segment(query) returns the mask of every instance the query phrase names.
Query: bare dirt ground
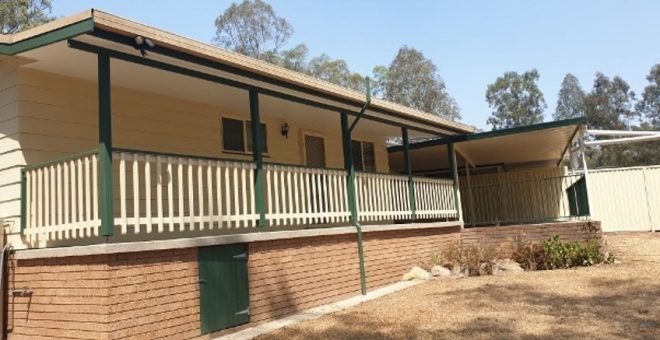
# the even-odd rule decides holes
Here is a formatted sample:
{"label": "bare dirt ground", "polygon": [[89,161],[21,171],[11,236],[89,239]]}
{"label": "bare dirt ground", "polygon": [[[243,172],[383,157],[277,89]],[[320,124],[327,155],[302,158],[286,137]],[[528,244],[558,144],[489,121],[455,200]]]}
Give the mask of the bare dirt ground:
{"label": "bare dirt ground", "polygon": [[300,324],[260,337],[259,339],[451,339],[459,338],[480,339],[548,339],[552,338],[619,339],[660,339],[660,233],[605,235],[606,244],[617,256],[619,263],[577,269],[531,272],[502,277],[490,276],[431,281],[350,309]]}

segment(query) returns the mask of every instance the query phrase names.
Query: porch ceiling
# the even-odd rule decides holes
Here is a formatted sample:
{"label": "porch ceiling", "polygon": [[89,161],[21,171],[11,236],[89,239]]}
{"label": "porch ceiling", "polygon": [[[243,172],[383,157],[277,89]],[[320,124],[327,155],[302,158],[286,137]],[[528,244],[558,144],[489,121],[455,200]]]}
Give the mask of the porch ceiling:
{"label": "porch ceiling", "polygon": [[[211,105],[222,108],[222,114],[249,114],[248,90],[246,90],[155,68],[113,59],[111,69],[112,85],[144,92],[168,96]],[[84,52],[68,47],[66,40],[22,53],[25,68],[96,82],[97,76],[97,59],[95,54]],[[260,95],[262,117],[269,116],[285,122],[308,126],[336,126],[339,135],[339,116],[338,112],[282,99],[267,95]],[[383,138],[400,137],[401,133],[400,127],[378,120],[374,120],[367,116],[356,126],[355,135],[379,136]],[[156,60],[221,77],[246,82],[247,80],[232,74],[162,56],[149,54],[147,59]],[[90,36],[82,36],[75,39],[88,43],[118,50],[131,55],[140,55],[137,51],[118,44],[112,43]],[[411,138],[427,138],[433,136],[427,132],[410,130]],[[280,91],[284,90],[271,85],[252,82],[258,85]],[[297,94],[318,101],[322,101],[307,95]],[[355,119],[352,115],[348,117],[351,122]],[[328,104],[339,105],[326,100]]]}
{"label": "porch ceiling", "polygon": [[[495,165],[502,165],[505,169],[522,168],[531,168],[557,166],[565,155],[566,148],[572,141],[581,125],[585,123],[584,119],[580,118],[554,122],[544,123],[521,128],[500,130],[469,135],[453,139],[456,147],[459,167],[464,165],[463,157],[473,166],[479,167]],[[411,145],[411,156],[413,172],[429,172],[448,169],[447,144],[450,140],[432,140]],[[394,147],[390,150],[390,167],[396,171],[403,171],[403,153],[400,147]]]}

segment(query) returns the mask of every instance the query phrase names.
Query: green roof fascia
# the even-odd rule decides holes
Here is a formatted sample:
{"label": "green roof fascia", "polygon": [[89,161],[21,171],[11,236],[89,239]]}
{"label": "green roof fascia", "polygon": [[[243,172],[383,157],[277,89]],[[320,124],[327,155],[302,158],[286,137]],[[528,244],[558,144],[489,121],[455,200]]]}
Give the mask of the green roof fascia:
{"label": "green roof fascia", "polygon": [[61,41],[83,34],[91,32],[94,30],[94,21],[92,17],[84,20],[32,37],[12,43],[6,43],[0,44],[0,54],[7,55],[13,55]]}
{"label": "green roof fascia", "polygon": [[[410,149],[416,149],[428,147],[446,145],[450,143],[455,143],[478,140],[482,139],[498,137],[515,134],[568,126],[587,124],[587,117],[576,117],[578,118],[573,118],[536,124],[525,126],[491,131],[478,133],[460,135],[441,139],[437,139],[410,144]],[[399,152],[403,150],[403,146],[398,145],[388,148],[389,153]]]}

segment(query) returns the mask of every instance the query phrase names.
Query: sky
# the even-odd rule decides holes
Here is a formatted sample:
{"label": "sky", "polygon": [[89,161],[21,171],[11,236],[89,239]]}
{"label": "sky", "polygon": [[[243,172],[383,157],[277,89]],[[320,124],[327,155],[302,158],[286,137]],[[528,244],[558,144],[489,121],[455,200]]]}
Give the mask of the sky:
{"label": "sky", "polygon": [[[461,106],[462,122],[490,131],[486,121],[492,112],[485,101],[486,86],[507,71],[523,72],[536,67],[540,74],[539,86],[547,103],[544,119],[551,120],[562,78],[569,72],[577,76],[585,90],[591,89],[595,73],[601,72],[608,76],[620,76],[630,84],[633,91],[639,94],[647,83],[645,78],[652,66],[660,61],[660,1],[624,0],[521,1],[505,0],[498,1],[382,0],[268,0],[278,15],[287,19],[295,31],[289,42],[289,48],[303,42],[309,47],[311,57],[325,53],[332,57],[345,59],[352,70],[369,75],[375,65],[389,65],[400,47],[406,45],[420,50],[436,64],[450,94]],[[215,34],[214,20],[234,1],[216,0],[181,1],[177,0],[53,0],[53,15],[64,16],[95,8],[210,44]]]}

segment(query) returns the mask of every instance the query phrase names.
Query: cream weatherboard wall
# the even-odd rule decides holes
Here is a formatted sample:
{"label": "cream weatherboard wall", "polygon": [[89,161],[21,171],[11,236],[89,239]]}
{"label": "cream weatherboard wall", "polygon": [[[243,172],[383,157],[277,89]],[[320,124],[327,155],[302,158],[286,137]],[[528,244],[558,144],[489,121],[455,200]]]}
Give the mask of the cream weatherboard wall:
{"label": "cream weatherboard wall", "polygon": [[[13,62],[2,62],[0,129],[0,219],[9,220],[12,233],[17,231],[20,211],[20,165],[35,164],[96,148],[98,143],[98,111],[96,83],[79,79],[23,68],[17,69]],[[119,87],[112,88],[113,140],[114,147],[168,153],[250,160],[251,154],[223,153],[222,147],[221,120],[223,116],[249,120],[248,94],[237,91],[239,99],[222,107]],[[268,154],[263,161],[296,165],[303,165],[303,132],[324,136],[327,168],[343,168],[343,161],[339,115],[336,116],[336,126],[302,126],[291,120],[285,122],[291,127],[288,138],[282,137],[280,130],[285,121],[277,118],[270,108],[267,100],[261,103],[261,117],[267,128]],[[385,136],[362,135],[358,131],[353,138],[374,143],[377,172],[389,173]],[[305,106],[299,105],[295,107],[304,113]]]}
{"label": "cream weatherboard wall", "polygon": [[18,141],[19,132],[18,85],[18,64],[16,59],[5,59],[0,61],[0,221],[5,228],[15,230],[20,212],[20,168],[24,161]]}

